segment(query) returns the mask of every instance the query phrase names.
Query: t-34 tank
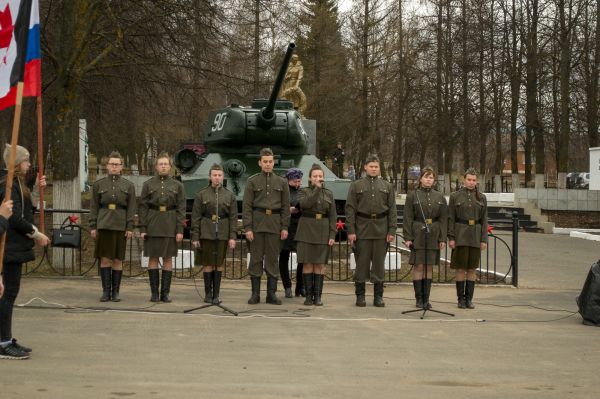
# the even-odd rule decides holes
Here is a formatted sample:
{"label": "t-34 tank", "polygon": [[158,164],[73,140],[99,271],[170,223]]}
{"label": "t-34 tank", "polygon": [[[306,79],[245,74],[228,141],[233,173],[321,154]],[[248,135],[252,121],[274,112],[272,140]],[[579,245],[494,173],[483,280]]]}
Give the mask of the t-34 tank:
{"label": "t-34 tank", "polygon": [[208,173],[211,166],[216,163],[223,166],[225,175],[224,186],[234,192],[240,205],[247,179],[254,174],[260,172],[258,162],[260,149],[267,147],[272,149],[275,155],[275,163],[274,172],[283,177],[287,169],[294,167],[304,170],[303,187],[308,184],[308,172],[314,163],[321,165],[324,171],[325,186],[333,191],[339,213],[342,214],[350,182],[346,179],[340,179],[315,156],[307,153],[307,134],[303,127],[301,115],[294,109],[291,101],[277,100],[295,45],[290,42],[269,99],[255,99],[250,107],[246,107],[233,104],[227,107],[210,112],[203,134],[206,153],[200,156],[188,149],[180,150],[175,157],[175,164],[181,172],[181,179],[185,187],[189,211],[196,193],[208,185]]}

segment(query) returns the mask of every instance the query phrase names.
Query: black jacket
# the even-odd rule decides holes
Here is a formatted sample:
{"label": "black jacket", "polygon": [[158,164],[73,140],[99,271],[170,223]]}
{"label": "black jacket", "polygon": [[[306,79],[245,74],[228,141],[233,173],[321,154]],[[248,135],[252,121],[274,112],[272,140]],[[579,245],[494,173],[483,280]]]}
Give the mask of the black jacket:
{"label": "black jacket", "polygon": [[[295,214],[290,214],[290,222],[288,230],[288,236],[283,245],[283,250],[290,251],[296,251],[296,242],[295,237],[298,226],[301,214],[300,212]],[[300,209],[298,201],[299,189],[289,185],[290,197],[290,206],[297,207],[295,208]]]}
{"label": "black jacket", "polygon": [[[26,235],[34,232],[33,221],[33,208],[30,196],[26,198],[21,191],[19,180],[15,178],[13,183],[11,199],[13,200],[13,213],[9,220],[4,257],[4,263],[23,263],[31,261],[35,259],[35,255],[33,251],[34,244],[34,240]],[[0,170],[0,181],[3,181],[0,185],[0,202],[4,200],[6,188],[6,170]]]}

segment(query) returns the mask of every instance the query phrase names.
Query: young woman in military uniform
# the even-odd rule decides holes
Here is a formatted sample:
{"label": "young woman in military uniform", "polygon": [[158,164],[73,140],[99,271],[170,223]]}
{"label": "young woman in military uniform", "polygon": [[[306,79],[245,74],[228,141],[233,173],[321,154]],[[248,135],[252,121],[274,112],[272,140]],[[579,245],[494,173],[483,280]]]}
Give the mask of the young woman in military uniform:
{"label": "young woman in military uniform", "polygon": [[374,307],[385,307],[383,299],[384,287],[385,258],[388,244],[394,240],[397,227],[397,215],[394,190],[392,184],[382,179],[380,175],[380,159],[373,155],[366,159],[365,168],[366,176],[353,182],[350,186],[345,209],[349,243],[352,245],[356,244],[356,270],[354,275],[356,299],[356,306],[362,307],[366,306],[365,297],[366,281],[370,279],[374,285]]}
{"label": "young woman in military uniform", "polygon": [[303,276],[306,298],[304,304],[322,306],[322,293],[325,268],[329,258],[330,249],[334,244],[337,217],[333,193],[324,187],[324,174],[322,168],[315,163],[309,171],[309,187],[300,189],[299,198],[299,203],[302,210],[302,215],[300,219],[296,236],[298,252],[298,261],[303,263]]}
{"label": "young woman in military uniform", "polygon": [[[299,168],[290,168],[286,173],[290,196],[290,221],[288,235],[283,244],[283,247],[279,255],[279,269],[283,286],[285,291],[285,298],[292,298],[292,290],[291,292],[292,283],[289,271],[290,254],[297,251],[297,245],[295,237],[301,213],[298,203],[298,199],[303,173]],[[303,289],[302,277],[303,263],[297,263],[296,276],[296,287],[295,292],[296,296],[300,296]]]}
{"label": "young woman in military uniform", "polygon": [[233,249],[236,245],[237,206],[235,194],[223,187],[224,174],[221,165],[213,164],[209,171],[210,185],[196,194],[193,206],[191,224],[192,232],[191,236],[193,247],[200,249],[200,263],[203,267],[203,272],[205,288],[205,295],[204,302],[216,304],[222,303],[219,297],[220,291],[220,286],[227,247]]}
{"label": "young woman in military uniform", "polygon": [[448,245],[453,249],[451,257],[451,266],[456,272],[456,284],[458,303],[459,308],[474,309],[472,302],[476,277],[475,271],[479,267],[481,251],[486,250],[488,237],[487,206],[486,196],[477,190],[477,173],[473,168],[469,168],[464,174],[464,186],[458,191],[451,194],[449,201]]}
{"label": "young woman in military uniform", "polygon": [[[152,302],[172,302],[169,297],[172,274],[172,258],[177,256],[178,248],[177,244],[183,240],[184,225],[186,205],[184,187],[180,182],[169,175],[172,165],[171,159],[167,153],[161,153],[154,163],[157,174],[143,184],[139,207],[140,228],[141,236],[144,241],[144,255],[149,257],[148,270]],[[163,260],[162,273],[160,280],[160,298],[159,295],[159,276],[158,263],[161,256]]]}
{"label": "young woman in military uniform", "polygon": [[136,196],[134,184],[120,176],[124,162],[119,152],[112,152],[109,156],[106,166],[108,173],[107,177],[97,180],[92,187],[92,195],[90,209],[90,231],[92,238],[96,239],[95,258],[100,260],[100,273],[103,291],[100,301],[105,302],[111,300],[116,302],[120,301],[119,293],[122,274],[122,263],[125,258],[126,246],[126,241],[133,236],[133,221],[136,210]]}
{"label": "young woman in military uniform", "polygon": [[[417,308],[430,309],[429,298],[433,274],[433,265],[439,265],[440,257],[440,250],[445,249],[447,234],[447,222],[448,214],[446,201],[443,195],[433,188],[436,176],[432,168],[426,166],[421,172],[418,186],[416,190],[408,193],[404,207],[403,226],[403,233],[406,246],[411,249],[409,264],[413,265],[413,283]],[[430,229],[425,241],[426,235],[425,224]],[[423,273],[424,265],[428,266],[424,277]]]}

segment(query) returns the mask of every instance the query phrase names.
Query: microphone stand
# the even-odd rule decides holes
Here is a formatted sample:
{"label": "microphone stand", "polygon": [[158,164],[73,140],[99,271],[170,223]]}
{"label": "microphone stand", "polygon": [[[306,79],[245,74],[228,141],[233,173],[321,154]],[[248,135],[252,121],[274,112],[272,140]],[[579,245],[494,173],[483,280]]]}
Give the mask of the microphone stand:
{"label": "microphone stand", "polygon": [[[214,233],[213,248],[213,263],[216,273],[217,269],[219,244],[219,240],[218,238],[220,221],[219,202],[219,198],[218,194],[220,186],[222,185],[218,184],[215,191],[216,202],[215,205],[215,212],[216,218],[214,222],[215,229]],[[212,303],[189,309],[183,311],[187,313],[194,311],[204,309],[209,307],[216,306],[227,312],[230,313],[237,317],[239,313],[225,306],[220,303],[216,303],[212,302]],[[215,273],[213,273],[213,292],[214,294],[215,280]]]}
{"label": "microphone stand", "polygon": [[[425,234],[425,256],[423,268],[425,277],[422,286],[422,293],[423,301],[425,301],[426,286],[426,282],[428,275],[428,241],[430,230],[418,193],[418,189],[415,193],[419,207],[421,217],[424,223],[423,229]],[[435,311],[429,303],[429,307],[425,302],[423,308],[419,308],[407,311],[403,311],[402,314],[406,314],[423,311],[422,315],[419,317],[422,319],[424,318],[427,311],[429,311],[454,317],[455,315],[451,313],[436,310]],[[417,251],[414,247],[414,241],[411,250]]]}

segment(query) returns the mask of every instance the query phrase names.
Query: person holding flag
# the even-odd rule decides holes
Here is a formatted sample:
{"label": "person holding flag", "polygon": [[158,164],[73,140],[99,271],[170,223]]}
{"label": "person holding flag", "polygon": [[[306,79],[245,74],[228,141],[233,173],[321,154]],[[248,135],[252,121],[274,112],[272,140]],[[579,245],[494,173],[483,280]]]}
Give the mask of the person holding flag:
{"label": "person holding flag", "polygon": [[0,270],[2,274],[2,295],[0,299],[0,358],[17,359],[28,359],[32,350],[17,343],[12,334],[12,311],[20,286],[22,263],[35,259],[33,248],[34,242],[43,245],[48,245],[49,239],[33,225],[33,215],[31,194],[24,182],[24,177],[31,166],[29,159],[29,152],[24,148],[17,145],[22,101],[22,96],[37,96],[38,132],[38,155],[40,198],[40,224],[43,231],[43,188],[46,182],[42,172],[41,139],[41,60],[39,26],[39,0],[6,0],[0,2],[0,71],[0,111],[15,105],[11,143],[4,152],[4,160],[8,170],[0,172],[0,197],[7,202],[14,198],[14,214],[9,218],[8,231],[0,238]]}
{"label": "person holding flag", "polygon": [[[29,161],[29,152],[23,147],[17,145],[13,172],[15,177],[12,183],[11,196],[14,203],[13,213],[9,220],[8,229],[6,235],[6,249],[3,260],[3,270],[2,277],[5,291],[0,300],[0,358],[15,359],[27,359],[31,349],[17,343],[12,334],[12,317],[14,304],[20,288],[22,264],[36,259],[33,250],[34,244],[45,246],[49,244],[49,240],[33,223],[33,208],[31,200],[31,193],[24,181],[25,176],[31,165]],[[0,173],[0,202],[7,196],[8,171],[3,169]],[[6,145],[3,157],[6,165],[10,164],[9,160],[10,146]],[[43,176],[38,183],[41,187],[46,185],[45,178]]]}

